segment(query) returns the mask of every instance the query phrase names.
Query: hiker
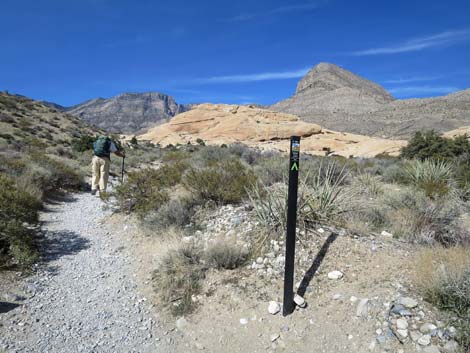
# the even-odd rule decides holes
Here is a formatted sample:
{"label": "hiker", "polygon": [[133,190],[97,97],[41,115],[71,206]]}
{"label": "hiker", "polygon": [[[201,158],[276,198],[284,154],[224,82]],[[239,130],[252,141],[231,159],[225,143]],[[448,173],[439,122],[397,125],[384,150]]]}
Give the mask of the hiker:
{"label": "hiker", "polygon": [[93,150],[94,156],[92,160],[92,184],[91,191],[94,196],[98,192],[96,191],[105,192],[106,190],[108,181],[110,166],[110,157],[111,153],[124,158],[125,154],[123,150],[118,149],[115,142],[108,136],[99,136],[93,144]]}

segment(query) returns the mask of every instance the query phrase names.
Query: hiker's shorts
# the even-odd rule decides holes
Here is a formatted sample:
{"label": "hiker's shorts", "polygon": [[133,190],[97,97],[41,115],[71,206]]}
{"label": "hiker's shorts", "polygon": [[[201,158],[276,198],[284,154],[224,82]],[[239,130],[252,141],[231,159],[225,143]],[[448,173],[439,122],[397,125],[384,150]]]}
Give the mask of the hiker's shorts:
{"label": "hiker's shorts", "polygon": [[98,189],[101,191],[106,191],[109,176],[110,164],[110,158],[94,156],[92,160],[92,190],[96,190]]}

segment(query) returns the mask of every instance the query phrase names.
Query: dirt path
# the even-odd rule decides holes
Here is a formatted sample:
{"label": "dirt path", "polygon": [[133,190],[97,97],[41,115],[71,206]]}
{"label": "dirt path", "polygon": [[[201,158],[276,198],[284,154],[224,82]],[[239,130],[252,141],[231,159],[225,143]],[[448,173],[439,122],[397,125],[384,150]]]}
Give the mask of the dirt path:
{"label": "dirt path", "polygon": [[30,277],[13,292],[1,293],[9,305],[4,304],[0,313],[0,352],[8,352],[174,352],[182,350],[177,349],[174,333],[166,330],[151,303],[138,293],[136,276],[131,265],[133,260],[128,251],[124,237],[110,233],[103,221],[111,212],[104,210],[102,200],[87,194],[77,194],[68,200],[49,206],[47,212],[42,213],[43,228],[46,235],[44,243],[45,255],[44,261],[35,274]]}

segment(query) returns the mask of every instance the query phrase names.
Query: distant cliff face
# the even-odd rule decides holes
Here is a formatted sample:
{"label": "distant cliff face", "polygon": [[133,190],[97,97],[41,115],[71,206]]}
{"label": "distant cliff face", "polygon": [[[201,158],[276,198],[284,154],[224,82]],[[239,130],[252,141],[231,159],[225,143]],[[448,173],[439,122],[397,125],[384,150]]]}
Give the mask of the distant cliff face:
{"label": "distant cliff face", "polygon": [[442,97],[419,99],[396,100],[381,86],[358,76],[333,64],[320,63],[309,72],[299,82],[295,93],[292,97],[272,105],[269,109],[294,114],[306,121],[316,123],[326,128],[347,132],[383,137],[402,138],[409,138],[416,131],[433,129],[442,132],[470,124],[470,91],[466,90]]}
{"label": "distant cliff face", "polygon": [[90,100],[78,105],[68,108],[67,112],[80,118],[93,125],[104,129],[110,132],[130,134],[145,130],[158,124],[163,123],[174,116],[191,108],[190,107],[176,103],[173,97],[159,93],[152,92],[148,93],[126,93],[107,99],[99,98]]}

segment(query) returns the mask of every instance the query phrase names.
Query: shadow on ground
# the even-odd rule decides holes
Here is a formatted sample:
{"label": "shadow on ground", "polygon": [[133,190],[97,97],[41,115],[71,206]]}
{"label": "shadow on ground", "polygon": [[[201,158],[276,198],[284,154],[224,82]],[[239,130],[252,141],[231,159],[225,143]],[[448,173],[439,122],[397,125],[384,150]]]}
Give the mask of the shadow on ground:
{"label": "shadow on ground", "polygon": [[0,314],[9,312],[10,311],[21,305],[19,304],[7,302],[4,302],[0,301]]}
{"label": "shadow on ground", "polygon": [[48,231],[45,237],[39,241],[38,245],[43,255],[43,260],[47,262],[56,260],[64,256],[77,254],[81,251],[90,248],[90,241],[74,232],[68,231]]}
{"label": "shadow on ground", "polygon": [[315,275],[318,270],[328,251],[331,244],[337,239],[338,235],[337,233],[331,233],[325,241],[323,245],[317,254],[311,266],[307,271],[302,280],[297,292],[297,294],[303,297],[311,281]]}

